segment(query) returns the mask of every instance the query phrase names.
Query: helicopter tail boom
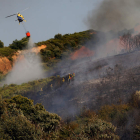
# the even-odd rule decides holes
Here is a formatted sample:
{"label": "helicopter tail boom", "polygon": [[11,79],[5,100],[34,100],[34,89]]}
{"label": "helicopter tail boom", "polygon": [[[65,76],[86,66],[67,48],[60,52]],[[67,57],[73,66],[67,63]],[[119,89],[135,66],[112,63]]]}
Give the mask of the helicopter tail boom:
{"label": "helicopter tail boom", "polygon": [[12,14],[14,15],[10,15],[6,17],[4,18],[7,18],[18,14]]}

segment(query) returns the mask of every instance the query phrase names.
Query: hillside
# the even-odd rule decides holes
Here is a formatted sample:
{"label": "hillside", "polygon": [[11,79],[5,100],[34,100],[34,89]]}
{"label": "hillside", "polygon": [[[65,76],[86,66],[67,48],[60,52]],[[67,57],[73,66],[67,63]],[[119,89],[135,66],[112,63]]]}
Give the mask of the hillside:
{"label": "hillside", "polygon": [[[72,34],[71,35],[67,34],[63,36],[60,34],[55,35],[54,39],[51,39],[46,41],[38,42],[34,47],[27,51],[27,48],[28,38],[23,38],[20,40],[16,40],[11,43],[8,47],[0,48],[0,66],[1,64],[0,71],[1,73],[5,74],[10,71],[12,67],[17,60],[18,59],[23,59],[24,55],[25,54],[29,52],[29,51],[33,53],[39,53],[41,50],[41,55],[43,60],[45,63],[49,61],[50,58],[54,58],[58,59],[62,57],[62,55],[64,52],[73,51],[76,49],[77,49],[81,46],[77,46],[85,43],[83,42],[85,42],[92,37],[93,37],[92,32],[94,31],[90,30],[88,31],[84,31],[80,33],[76,33]],[[47,49],[46,47],[47,45]],[[50,61],[51,63],[51,60]]]}
{"label": "hillside", "polygon": [[[37,43],[38,46],[45,45],[41,47],[32,48],[32,52],[38,53],[40,51],[41,58],[44,66],[47,71],[44,71],[44,78],[17,85],[15,84],[5,85],[0,88],[0,95],[2,96],[1,103],[4,104],[4,112],[2,109],[1,121],[7,109],[8,111],[9,117],[5,118],[8,123],[11,119],[17,119],[15,114],[11,111],[15,110],[18,115],[18,123],[21,119],[20,111],[24,117],[22,125],[24,130],[24,123],[30,120],[31,129],[28,125],[28,129],[32,130],[35,134],[31,137],[37,137],[37,132],[40,139],[43,135],[47,139],[52,137],[56,139],[71,139],[75,138],[86,139],[122,139],[127,140],[132,139],[138,139],[140,127],[139,122],[139,109],[140,105],[139,94],[139,87],[140,53],[139,49],[127,50],[124,45],[113,45],[120,40],[116,34],[108,40],[108,34],[107,34],[90,30],[87,31],[63,36],[59,34],[52,39]],[[6,128],[7,132],[1,131],[6,137],[11,136],[9,132],[13,131],[12,124]],[[20,51],[19,49],[15,51],[21,55],[28,53],[28,50],[24,50]],[[5,129],[5,126],[1,123],[0,125]],[[59,117],[55,114],[58,114],[61,118],[61,122]],[[126,49],[122,54],[121,50]],[[50,111],[49,115],[45,110]],[[34,106],[33,102],[28,99],[34,100]],[[18,124],[15,125],[19,128]],[[27,102],[30,104],[25,104]],[[48,117],[48,121],[46,121]]]}
{"label": "hillside", "polygon": [[[4,56],[6,57],[1,56],[0,59],[0,72],[4,74],[6,74],[11,70],[13,66],[16,62],[17,61],[21,59],[24,59],[24,54],[28,52],[25,50],[21,50],[23,51],[18,51],[13,54],[11,54],[13,55],[9,57],[8,55],[8,57]],[[44,45],[41,46],[35,47],[30,50],[31,52],[35,53],[39,53],[41,49],[43,49],[47,47]]]}
{"label": "hillside", "polygon": [[[27,97],[33,99],[37,103],[42,103],[48,111],[58,113],[62,118],[62,116],[66,117],[63,112],[59,113],[63,105],[64,112],[69,116],[72,113],[67,110],[67,105],[71,106],[76,114],[79,107],[87,106],[88,108],[92,107],[92,109],[97,110],[103,105],[119,104],[118,103],[120,99],[122,103],[126,103],[130,99],[133,92],[140,90],[139,85],[139,73],[140,65],[139,61],[140,57],[139,56],[140,52],[134,52],[132,53],[126,54],[113,56],[103,59],[95,61],[89,60],[88,58],[81,61],[80,63],[73,60],[69,60],[65,66],[64,62],[60,62],[58,66],[55,69],[53,73],[51,69],[51,71],[54,76],[43,80],[39,80],[32,82],[27,83],[29,84],[23,84],[18,86],[16,85],[11,85],[1,88],[1,93],[5,92],[5,96],[9,92],[8,88],[12,90],[11,94],[14,89],[18,91],[17,94],[21,94]],[[68,79],[68,72],[71,73],[71,77],[75,72],[75,76],[69,84]],[[51,84],[54,87],[52,91]],[[63,64],[63,67],[59,66]],[[66,80],[63,82],[63,78]],[[137,58],[137,63],[135,62]],[[55,108],[55,111],[52,109]],[[58,100],[59,102],[55,101]],[[98,108],[97,106],[98,103]],[[63,72],[62,69],[63,68]]]}

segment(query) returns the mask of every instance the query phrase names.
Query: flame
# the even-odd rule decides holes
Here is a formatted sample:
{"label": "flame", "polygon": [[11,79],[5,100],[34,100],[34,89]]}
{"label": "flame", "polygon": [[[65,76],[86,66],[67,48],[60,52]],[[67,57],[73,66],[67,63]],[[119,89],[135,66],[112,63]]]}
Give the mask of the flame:
{"label": "flame", "polygon": [[92,56],[94,55],[94,52],[90,50],[84,46],[81,47],[81,48],[73,53],[72,53],[70,58],[73,60],[75,60],[81,58]]}

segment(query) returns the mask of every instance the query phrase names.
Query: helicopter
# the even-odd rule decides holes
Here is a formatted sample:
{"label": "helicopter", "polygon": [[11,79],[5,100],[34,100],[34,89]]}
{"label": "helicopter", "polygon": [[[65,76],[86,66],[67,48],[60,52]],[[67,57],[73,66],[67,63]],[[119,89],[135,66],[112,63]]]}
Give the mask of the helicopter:
{"label": "helicopter", "polygon": [[[10,15],[4,18],[12,17],[11,16],[17,15],[17,20],[14,21],[19,21],[19,26],[21,21],[22,22],[24,21],[25,23],[26,21],[23,16],[23,14],[22,16],[19,12],[16,14]],[[26,35],[29,39],[30,35],[30,32],[28,31],[26,31],[26,29],[24,25],[23,24],[23,22],[22,24],[23,26],[26,32]],[[27,8],[22,11],[21,12],[25,11],[26,10],[30,8]]]}
{"label": "helicopter", "polygon": [[[21,21],[22,23],[23,21],[26,22],[26,21],[23,16],[24,15],[19,14],[21,13],[19,11],[18,13],[11,15],[10,15],[4,18],[12,17],[11,16],[17,15],[17,20],[14,21],[19,21],[19,26]],[[21,12],[22,12],[28,9],[27,7],[26,9],[25,9],[22,11]]]}

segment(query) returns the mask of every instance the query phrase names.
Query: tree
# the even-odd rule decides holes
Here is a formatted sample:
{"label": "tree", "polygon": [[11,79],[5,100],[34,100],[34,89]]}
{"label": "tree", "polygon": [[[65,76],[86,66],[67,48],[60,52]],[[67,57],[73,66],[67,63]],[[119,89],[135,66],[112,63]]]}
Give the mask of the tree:
{"label": "tree", "polygon": [[4,47],[4,43],[0,40],[0,48],[3,48]]}
{"label": "tree", "polygon": [[57,34],[53,37],[56,39],[62,39],[62,35],[61,34]]}
{"label": "tree", "polygon": [[79,118],[77,118],[77,120],[70,123],[66,125],[61,127],[60,132],[60,137],[62,140],[69,139],[73,139],[84,140],[82,139],[89,140],[119,140],[119,136],[117,135],[116,134],[116,127],[111,123],[105,121],[98,118],[98,116],[94,113],[87,112],[87,114],[85,114]]}
{"label": "tree", "polygon": [[40,127],[38,126],[37,130],[36,127],[30,120],[28,120],[24,115],[22,110],[17,108],[16,104],[14,103],[6,103],[0,96],[0,139],[14,140],[18,139],[23,140],[27,139],[30,140],[41,139],[43,133]]}
{"label": "tree", "polygon": [[26,46],[28,42],[28,38],[26,37],[22,38],[21,40],[17,40],[17,38],[14,42],[13,40],[13,43],[8,46],[12,49],[21,50]]}
{"label": "tree", "polygon": [[139,140],[140,138],[140,126],[138,125],[136,125],[133,133],[133,137],[135,140]]}
{"label": "tree", "polygon": [[60,51],[59,47],[57,47],[54,49],[54,53],[56,58],[60,58],[61,56],[61,49]]}
{"label": "tree", "polygon": [[34,107],[33,102],[33,100],[29,99],[26,97],[20,96],[22,95],[19,95],[15,96],[11,99],[7,101],[10,103],[14,103],[16,104],[16,108],[21,109],[22,112],[23,110],[23,113],[32,123],[37,124],[41,126],[42,130],[48,134],[54,131],[55,131],[56,127],[59,125],[60,121],[60,117],[56,114],[50,113],[46,111],[44,107],[40,104],[36,104]]}

